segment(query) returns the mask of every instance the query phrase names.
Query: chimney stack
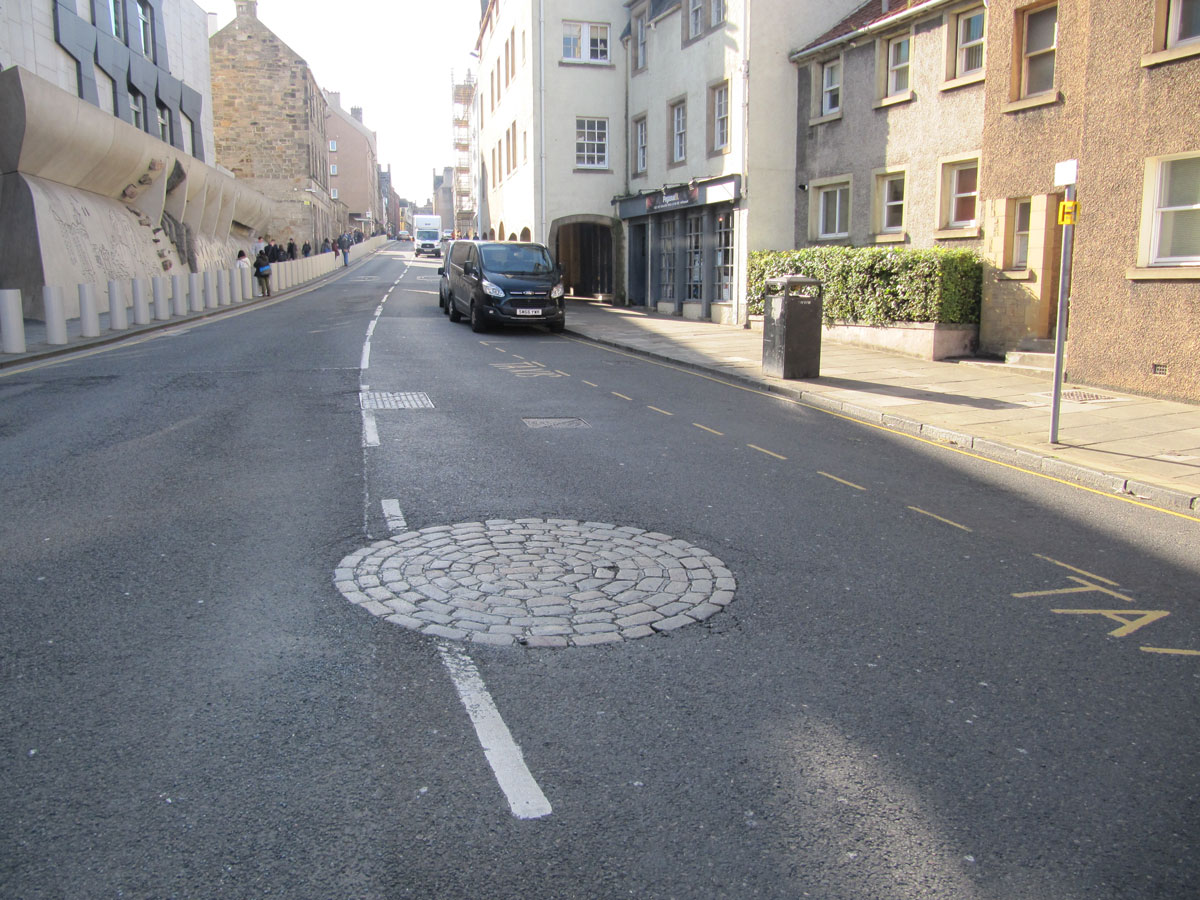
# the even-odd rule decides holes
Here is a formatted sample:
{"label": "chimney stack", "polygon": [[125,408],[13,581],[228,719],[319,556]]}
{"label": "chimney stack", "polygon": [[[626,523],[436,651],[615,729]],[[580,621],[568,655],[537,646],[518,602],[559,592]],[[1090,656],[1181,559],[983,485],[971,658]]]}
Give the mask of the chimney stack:
{"label": "chimney stack", "polygon": [[238,18],[248,18],[257,19],[257,0],[235,0],[236,14]]}
{"label": "chimney stack", "polygon": [[356,120],[361,123],[363,122],[363,107],[352,107],[350,112],[352,117]]}

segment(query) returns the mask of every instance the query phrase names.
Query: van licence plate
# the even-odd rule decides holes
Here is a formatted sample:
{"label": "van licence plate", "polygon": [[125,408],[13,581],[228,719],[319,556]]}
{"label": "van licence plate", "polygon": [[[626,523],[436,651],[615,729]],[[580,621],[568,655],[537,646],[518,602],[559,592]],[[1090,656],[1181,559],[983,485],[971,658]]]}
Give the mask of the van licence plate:
{"label": "van licence plate", "polygon": [[517,315],[522,316],[538,316],[542,315],[542,309],[538,308],[518,308],[515,310]]}

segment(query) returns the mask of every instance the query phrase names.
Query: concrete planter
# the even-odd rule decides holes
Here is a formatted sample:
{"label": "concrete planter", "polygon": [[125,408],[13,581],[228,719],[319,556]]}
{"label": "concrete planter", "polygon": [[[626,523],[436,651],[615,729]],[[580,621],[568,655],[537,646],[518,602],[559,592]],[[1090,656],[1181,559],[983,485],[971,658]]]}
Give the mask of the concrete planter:
{"label": "concrete planter", "polygon": [[954,325],[935,323],[906,323],[878,326],[841,323],[823,327],[823,335],[825,339],[850,345],[883,350],[917,358],[933,360],[972,355],[978,345],[978,325]]}
{"label": "concrete planter", "polygon": [[728,302],[716,302],[711,304],[710,318],[713,323],[725,325],[732,325],[736,324],[733,304]]}
{"label": "concrete planter", "polygon": [[683,318],[690,320],[702,320],[703,303],[693,301],[687,302],[686,300],[683,304]]}

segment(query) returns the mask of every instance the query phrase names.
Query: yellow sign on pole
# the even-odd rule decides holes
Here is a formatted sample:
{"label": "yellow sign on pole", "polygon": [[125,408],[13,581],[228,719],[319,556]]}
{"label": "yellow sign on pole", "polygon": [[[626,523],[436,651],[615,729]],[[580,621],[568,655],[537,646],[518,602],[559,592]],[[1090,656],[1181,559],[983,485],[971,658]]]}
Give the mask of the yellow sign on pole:
{"label": "yellow sign on pole", "polygon": [[1078,201],[1061,201],[1058,207],[1058,225],[1075,225],[1076,221],[1078,206]]}

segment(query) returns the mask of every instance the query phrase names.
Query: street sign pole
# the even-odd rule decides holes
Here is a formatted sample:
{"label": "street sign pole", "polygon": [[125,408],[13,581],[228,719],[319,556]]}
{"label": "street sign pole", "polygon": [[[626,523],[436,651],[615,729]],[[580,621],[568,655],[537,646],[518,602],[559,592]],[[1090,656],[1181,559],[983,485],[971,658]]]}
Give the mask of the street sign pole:
{"label": "street sign pole", "polygon": [[1062,386],[1065,366],[1065,343],[1068,324],[1070,291],[1073,263],[1073,240],[1077,207],[1076,194],[1077,167],[1075,159],[1057,164],[1055,178],[1056,186],[1065,186],[1065,201],[1060,204],[1058,220],[1063,227],[1059,290],[1056,329],[1054,369],[1049,442],[1057,445]]}

